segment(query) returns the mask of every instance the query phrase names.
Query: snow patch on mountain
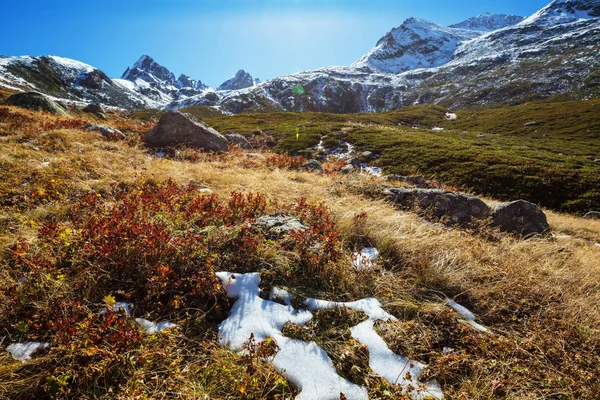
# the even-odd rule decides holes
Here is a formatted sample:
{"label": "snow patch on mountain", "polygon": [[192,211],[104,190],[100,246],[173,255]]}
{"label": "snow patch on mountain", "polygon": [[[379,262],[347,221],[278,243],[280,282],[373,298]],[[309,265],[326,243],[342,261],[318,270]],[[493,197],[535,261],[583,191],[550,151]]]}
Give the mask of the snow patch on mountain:
{"label": "snow patch on mountain", "polygon": [[451,28],[465,29],[483,32],[489,32],[517,24],[523,21],[524,17],[514,15],[484,13],[474,17],[470,18],[462,22],[448,26]]}
{"label": "snow patch on mountain", "polygon": [[455,50],[460,43],[474,38],[482,34],[478,31],[446,27],[423,19],[409,18],[400,26],[395,28],[378,41],[375,47],[351,66],[357,68],[368,67],[382,72],[393,73],[400,73],[410,70],[440,66],[451,60]]}

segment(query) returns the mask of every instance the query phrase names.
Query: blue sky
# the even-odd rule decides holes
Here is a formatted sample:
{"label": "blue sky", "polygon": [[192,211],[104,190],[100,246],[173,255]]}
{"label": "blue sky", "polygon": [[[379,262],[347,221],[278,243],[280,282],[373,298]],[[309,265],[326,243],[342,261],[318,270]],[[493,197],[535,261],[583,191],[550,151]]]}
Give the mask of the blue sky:
{"label": "blue sky", "polygon": [[3,0],[0,51],[1,55],[57,55],[82,61],[99,68],[112,77],[117,77],[142,54],[147,54],[176,74],[184,73],[215,87],[242,68],[262,80],[323,66],[351,64],[372,47],[380,37],[409,17],[418,17],[445,25],[455,23],[484,12],[515,14],[527,16],[548,4],[551,0],[176,0],[170,1],[140,0],[73,1]]}

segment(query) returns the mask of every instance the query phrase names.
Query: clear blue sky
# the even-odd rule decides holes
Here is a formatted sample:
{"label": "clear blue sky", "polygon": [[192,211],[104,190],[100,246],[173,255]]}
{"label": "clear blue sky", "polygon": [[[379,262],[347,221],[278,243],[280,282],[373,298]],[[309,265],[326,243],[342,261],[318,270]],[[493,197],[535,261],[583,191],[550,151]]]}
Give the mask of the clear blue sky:
{"label": "clear blue sky", "polygon": [[548,4],[551,0],[174,0],[170,1],[142,0],[70,1],[2,0],[0,31],[0,55],[57,55],[82,61],[99,68],[112,77],[117,77],[142,54],[147,54],[176,74],[184,73],[215,87],[240,69],[244,69],[262,80],[323,66],[351,64],[372,47],[380,37],[409,17],[418,17],[445,25],[455,23],[484,12],[515,14],[527,16]]}

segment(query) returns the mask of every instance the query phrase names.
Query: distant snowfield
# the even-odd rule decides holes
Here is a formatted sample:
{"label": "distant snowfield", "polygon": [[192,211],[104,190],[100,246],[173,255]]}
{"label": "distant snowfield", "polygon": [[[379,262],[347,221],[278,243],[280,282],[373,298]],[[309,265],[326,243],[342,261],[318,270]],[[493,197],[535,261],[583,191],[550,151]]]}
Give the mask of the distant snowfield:
{"label": "distant snowfield", "polygon": [[[253,334],[256,341],[263,341],[268,338],[274,339],[280,349],[272,361],[275,368],[290,379],[300,390],[297,400],[331,400],[340,398],[340,392],[349,400],[369,399],[367,389],[352,383],[338,375],[331,360],[324,350],[314,342],[308,342],[284,337],[281,330],[288,321],[302,326],[312,319],[312,313],[307,310],[296,310],[291,305],[291,295],[279,288],[272,292],[270,298],[283,298],[287,305],[260,298],[260,275],[256,273],[238,274],[220,271],[217,275],[223,283],[230,298],[237,299],[228,318],[220,324],[221,343],[237,351],[242,351],[245,343]],[[437,382],[419,383],[418,379],[424,365],[393,353],[373,328],[376,320],[396,320],[393,316],[383,310],[377,299],[371,298],[351,302],[343,303],[308,298],[305,303],[310,311],[341,307],[346,307],[363,312],[370,318],[351,329],[352,335],[357,341],[366,346],[369,352],[369,366],[377,373],[392,383],[403,386],[414,399],[434,398],[442,400],[443,394]]]}

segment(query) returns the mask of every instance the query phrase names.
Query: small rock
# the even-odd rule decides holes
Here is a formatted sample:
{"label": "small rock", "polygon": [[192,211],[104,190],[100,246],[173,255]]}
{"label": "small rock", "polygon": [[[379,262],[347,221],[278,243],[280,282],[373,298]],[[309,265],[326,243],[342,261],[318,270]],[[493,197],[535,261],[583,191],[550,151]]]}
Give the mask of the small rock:
{"label": "small rock", "polygon": [[274,240],[278,239],[285,235],[289,234],[291,230],[298,231],[302,231],[308,228],[298,219],[283,213],[277,213],[277,214],[261,216],[257,219],[255,224],[261,228],[266,233],[268,237]]}
{"label": "small rock", "polygon": [[314,160],[310,160],[304,163],[302,167],[307,170],[312,171],[316,171],[320,172],[323,171],[322,165],[319,162],[319,161],[312,159]]}
{"label": "small rock", "polygon": [[241,135],[236,133],[227,133],[229,134],[225,134],[225,136],[230,143],[236,145],[240,148],[246,150],[251,150],[254,148],[253,147],[244,136]]}
{"label": "small rock", "polygon": [[105,125],[91,124],[83,127],[87,131],[96,131],[101,133],[104,137],[118,139],[123,140],[127,137],[120,131],[116,129]]}
{"label": "small rock", "polygon": [[349,160],[348,160],[347,164],[350,165],[355,168],[360,168],[362,163],[361,162],[360,158],[359,158],[356,157]]}
{"label": "small rock", "polygon": [[600,211],[590,211],[584,215],[584,218],[589,219],[600,220]]}
{"label": "small rock", "polygon": [[600,159],[596,159],[592,162],[596,163],[600,163]]}
{"label": "small rock", "polygon": [[355,169],[355,167],[350,164],[348,164],[341,168],[340,172],[343,174],[348,174],[354,171]]}
{"label": "small rock", "polygon": [[334,137],[340,140],[346,139],[349,134],[348,132],[338,132],[332,135],[334,136]]}
{"label": "small rock", "polygon": [[97,104],[90,104],[83,108],[83,112],[90,113],[103,120],[107,120],[107,118],[101,106]]}
{"label": "small rock", "polygon": [[365,151],[360,154],[360,158],[366,161],[370,161],[376,158],[376,156],[373,152],[369,151]]}
{"label": "small rock", "polygon": [[532,122],[525,123],[524,126],[527,127],[539,126],[540,124],[539,122],[535,121],[530,121]]}
{"label": "small rock", "polygon": [[541,234],[549,231],[549,225],[545,215],[541,209],[535,204],[522,200],[518,200],[511,202],[503,203],[495,207],[492,218],[493,218],[492,225],[500,228],[502,231],[527,236],[534,234]]}
{"label": "small rock", "polygon": [[244,155],[248,158],[254,158],[260,160],[266,160],[266,157],[263,155],[259,153],[248,153]]}

